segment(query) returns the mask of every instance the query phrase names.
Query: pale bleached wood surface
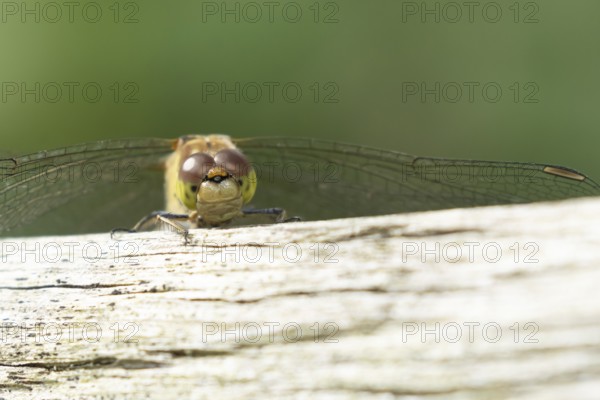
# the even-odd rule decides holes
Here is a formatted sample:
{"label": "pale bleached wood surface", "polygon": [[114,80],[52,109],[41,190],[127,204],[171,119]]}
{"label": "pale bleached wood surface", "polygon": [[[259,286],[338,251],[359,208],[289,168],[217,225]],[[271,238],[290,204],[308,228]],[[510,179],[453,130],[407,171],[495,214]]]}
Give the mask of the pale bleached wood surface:
{"label": "pale bleached wood surface", "polygon": [[[192,245],[184,246],[179,236],[168,232],[151,232],[122,237],[118,243],[105,234],[83,236],[3,239],[0,269],[0,349],[0,398],[72,399],[287,398],[533,399],[598,398],[600,391],[600,201],[593,199],[553,203],[471,209],[353,219],[296,223],[246,228],[193,231]],[[122,329],[115,339],[115,323]],[[81,334],[88,327],[87,341]],[[456,340],[458,326],[463,334]],[[60,326],[62,338],[55,337]],[[300,326],[302,335],[294,340]]]}

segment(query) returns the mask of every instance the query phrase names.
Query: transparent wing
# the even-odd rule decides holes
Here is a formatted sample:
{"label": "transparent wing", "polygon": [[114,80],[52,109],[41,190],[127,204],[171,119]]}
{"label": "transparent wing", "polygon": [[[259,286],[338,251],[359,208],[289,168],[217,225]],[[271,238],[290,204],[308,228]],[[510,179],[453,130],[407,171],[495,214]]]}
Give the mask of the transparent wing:
{"label": "transparent wing", "polygon": [[475,161],[418,157],[398,152],[310,139],[259,138],[235,140],[237,144],[253,163],[257,171],[258,185],[253,204],[256,208],[271,207],[284,207],[289,215],[300,216],[307,220],[384,214],[500,204],[522,203],[599,195],[600,185],[576,171],[563,167],[526,163]]}
{"label": "transparent wing", "polygon": [[36,153],[24,156],[0,159],[0,235],[55,234],[107,231],[116,227],[129,227],[148,212],[163,208],[163,181],[162,158],[172,151],[173,139],[128,139],[102,141]]}
{"label": "transparent wing", "polygon": [[[297,215],[309,220],[486,205],[552,200],[600,194],[600,187],[586,176],[568,168],[536,164],[437,159],[412,156],[397,152],[309,139],[260,138],[235,141],[253,163],[259,177],[258,188],[253,204],[257,208],[284,207],[290,215]],[[172,150],[173,141],[168,139],[130,139],[102,141],[17,157],[0,159],[0,236],[10,235],[78,233],[106,231],[116,227],[129,227],[147,213],[163,208],[163,160]]]}

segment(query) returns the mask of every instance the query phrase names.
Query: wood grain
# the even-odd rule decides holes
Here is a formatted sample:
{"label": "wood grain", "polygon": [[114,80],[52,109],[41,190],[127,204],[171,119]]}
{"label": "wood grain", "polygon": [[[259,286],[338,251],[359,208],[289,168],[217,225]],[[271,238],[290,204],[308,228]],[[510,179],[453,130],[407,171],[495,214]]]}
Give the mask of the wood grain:
{"label": "wood grain", "polygon": [[106,234],[64,237],[9,238],[1,240],[0,285],[0,399],[38,398],[42,399],[317,398],[536,399],[597,398],[600,387],[600,200],[584,200],[481,208],[228,229],[194,230],[190,246],[172,232],[153,232],[125,235],[114,241]]}

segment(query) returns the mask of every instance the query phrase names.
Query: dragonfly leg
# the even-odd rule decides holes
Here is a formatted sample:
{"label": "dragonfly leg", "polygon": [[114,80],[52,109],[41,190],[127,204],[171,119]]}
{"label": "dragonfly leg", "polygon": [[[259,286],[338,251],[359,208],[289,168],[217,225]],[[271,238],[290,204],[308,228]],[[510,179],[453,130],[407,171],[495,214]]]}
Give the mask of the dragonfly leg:
{"label": "dragonfly leg", "polygon": [[285,209],[281,208],[266,208],[264,209],[246,209],[242,211],[245,216],[252,215],[268,215],[273,217],[276,223],[301,221],[301,218],[295,217],[288,218]]}
{"label": "dragonfly leg", "polygon": [[186,244],[189,244],[189,230],[177,221],[188,221],[191,217],[187,214],[176,214],[164,211],[155,211],[143,217],[132,229],[120,228],[116,228],[111,231],[111,240],[113,237],[114,233],[119,232],[134,233],[143,230],[152,230],[146,228],[154,228],[159,223],[165,224],[173,228],[183,236]]}
{"label": "dragonfly leg", "polygon": [[179,233],[183,236],[185,245],[189,244],[189,230],[184,226],[177,220],[189,220],[189,215],[179,214],[165,213],[167,214],[158,215],[155,217],[157,222],[159,221],[175,229]]}

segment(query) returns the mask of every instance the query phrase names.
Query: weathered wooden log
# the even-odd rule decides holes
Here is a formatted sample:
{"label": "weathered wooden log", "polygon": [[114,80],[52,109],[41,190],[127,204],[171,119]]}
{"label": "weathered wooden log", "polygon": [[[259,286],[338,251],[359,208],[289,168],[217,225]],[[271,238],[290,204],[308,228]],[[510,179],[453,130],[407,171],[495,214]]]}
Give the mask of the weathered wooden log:
{"label": "weathered wooden log", "polygon": [[82,236],[11,238],[1,240],[0,287],[0,398],[86,399],[255,398],[406,398],[529,399],[597,398],[600,386],[600,202],[597,198],[572,201],[467,209],[352,219],[294,223],[231,229],[194,230],[188,246],[176,232],[125,234],[113,241],[107,233]]}

